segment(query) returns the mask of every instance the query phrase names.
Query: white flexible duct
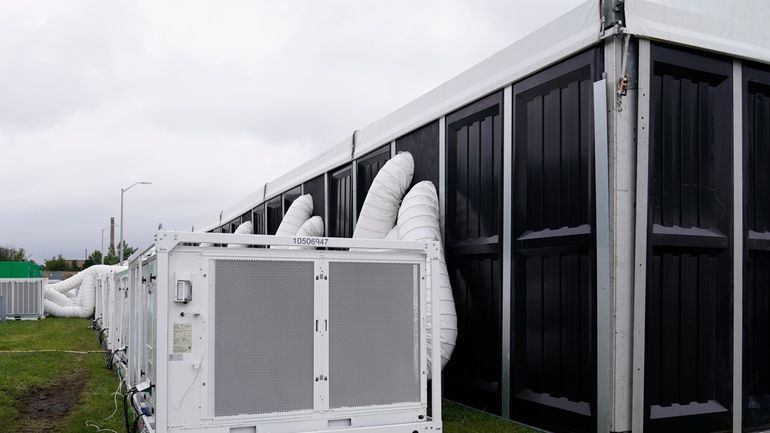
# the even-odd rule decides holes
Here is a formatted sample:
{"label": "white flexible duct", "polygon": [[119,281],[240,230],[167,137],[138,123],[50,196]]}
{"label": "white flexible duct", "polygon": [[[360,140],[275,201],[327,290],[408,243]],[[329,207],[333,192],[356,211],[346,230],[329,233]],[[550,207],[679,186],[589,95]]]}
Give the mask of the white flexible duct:
{"label": "white flexible duct", "polygon": [[51,284],[48,287],[61,293],[67,292],[79,286],[82,282],[84,275],[82,271],[65,280],[61,281],[57,283]]}
{"label": "white flexible duct", "polygon": [[301,225],[299,229],[296,233],[296,236],[315,237],[319,237],[324,235],[324,224],[323,219],[319,216],[315,216],[310,218]]}
{"label": "white flexible duct", "polygon": [[[59,317],[75,317],[86,318],[94,314],[95,298],[95,279],[97,274],[111,272],[117,272],[126,268],[122,266],[98,265],[94,265],[84,270],[67,280],[48,286],[46,290],[46,296],[44,300],[44,310],[46,314]],[[77,297],[73,299],[68,298],[60,292],[64,291],[68,291],[78,288]],[[58,295],[52,293],[58,291]]]}
{"label": "white flexible duct", "polygon": [[[440,241],[439,203],[435,187],[430,181],[424,181],[416,184],[405,196],[398,213],[398,228],[399,239],[411,241]],[[442,369],[449,360],[454,349],[457,336],[457,320],[454,300],[442,245],[439,266],[439,297],[441,305],[440,326],[440,338],[441,362]],[[432,315],[431,294],[429,290],[427,294],[427,321],[428,325],[427,338],[429,373],[430,371],[432,344]]]}
{"label": "white flexible duct", "polygon": [[399,154],[388,160],[375,177],[365,199],[353,234],[352,238],[377,239],[385,238],[396,222],[401,202],[412,180],[414,169],[414,163],[412,155],[407,152]]}
{"label": "white flexible duct", "polygon": [[[314,216],[305,221],[299,229],[296,234],[296,236],[311,237],[318,237],[323,236],[324,232],[324,226],[323,219],[319,216]],[[282,247],[275,246],[270,248],[283,249],[281,248],[290,249],[315,249],[315,247],[302,247],[298,246]]]}
{"label": "white flexible duct", "polygon": [[286,212],[278,228],[276,234],[278,236],[292,236],[296,235],[301,226],[311,217],[313,209],[313,200],[311,194],[305,194],[294,200],[294,201]]}
{"label": "white flexible duct", "polygon": [[[253,225],[251,221],[247,221],[242,223],[238,226],[234,232],[234,234],[253,234]],[[230,248],[244,248],[247,246],[243,244],[234,244],[232,243],[227,245]]]}
{"label": "white flexible duct", "polygon": [[[58,305],[63,306],[70,306],[74,305],[73,300],[69,297],[64,294],[57,291],[53,289],[49,285],[44,292],[44,298],[49,301],[53,302]],[[72,293],[71,291],[67,293]]]}

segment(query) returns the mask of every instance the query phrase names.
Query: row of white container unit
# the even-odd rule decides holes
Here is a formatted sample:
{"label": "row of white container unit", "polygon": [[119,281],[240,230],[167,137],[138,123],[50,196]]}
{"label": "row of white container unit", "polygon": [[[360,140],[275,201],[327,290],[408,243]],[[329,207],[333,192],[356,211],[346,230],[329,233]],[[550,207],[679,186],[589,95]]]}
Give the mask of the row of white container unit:
{"label": "row of white container unit", "polygon": [[[438,284],[439,244],[434,242],[376,241],[329,238],[300,238],[252,235],[187,233],[159,231],[153,247],[129,258],[127,270],[101,279],[97,285],[96,323],[103,327],[103,342],[110,354],[111,364],[125,381],[129,404],[138,417],[137,426],[144,432],[248,433],[265,431],[290,433],[311,431],[407,433],[441,430],[441,396],[440,351],[429,351],[427,341],[428,329],[439,329],[438,314],[429,315],[430,305],[439,305],[435,288]],[[201,243],[208,245],[244,244],[255,248],[200,247]],[[429,383],[433,409],[428,410]],[[323,246],[324,250],[308,249],[307,245]]]}
{"label": "row of white container unit", "polygon": [[43,300],[45,287],[47,286],[49,280],[42,278],[2,278],[0,281],[0,320],[13,319],[11,320],[38,319],[43,318],[44,312],[44,305]]}

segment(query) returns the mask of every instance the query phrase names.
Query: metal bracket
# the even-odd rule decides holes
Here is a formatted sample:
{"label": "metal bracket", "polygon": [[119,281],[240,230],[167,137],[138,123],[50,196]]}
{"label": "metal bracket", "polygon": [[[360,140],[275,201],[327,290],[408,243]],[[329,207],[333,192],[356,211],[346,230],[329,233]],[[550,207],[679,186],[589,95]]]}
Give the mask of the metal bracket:
{"label": "metal bracket", "polygon": [[628,56],[630,40],[630,35],[626,34],[624,38],[621,60],[621,67],[619,76],[617,80],[616,89],[616,104],[618,111],[623,111],[623,105],[622,101],[624,96],[626,96],[629,85],[629,77],[626,71],[628,60]]}

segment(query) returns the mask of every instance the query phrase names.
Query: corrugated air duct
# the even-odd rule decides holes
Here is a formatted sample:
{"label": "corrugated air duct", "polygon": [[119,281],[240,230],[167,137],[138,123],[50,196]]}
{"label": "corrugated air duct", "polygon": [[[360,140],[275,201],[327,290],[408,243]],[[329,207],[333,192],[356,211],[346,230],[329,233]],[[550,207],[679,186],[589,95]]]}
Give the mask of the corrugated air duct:
{"label": "corrugated air duct", "polygon": [[[441,241],[439,217],[439,203],[435,187],[429,180],[418,183],[407,193],[399,210],[397,227],[399,239],[411,241]],[[457,319],[454,300],[442,245],[439,275],[440,273],[439,296],[441,305],[440,326],[440,344],[442,369],[452,356],[457,336]],[[431,360],[432,342],[431,315],[432,308],[430,290],[427,294],[427,303],[428,327],[427,340],[429,373]]]}
{"label": "corrugated air duct", "polygon": [[407,152],[403,152],[388,160],[378,172],[374,179],[365,199],[352,237],[364,239],[383,239],[394,226],[397,218],[401,201],[410,185],[412,180],[414,169],[414,163],[412,155]]}
{"label": "corrugated air duct", "polygon": [[[122,266],[100,265],[94,265],[65,280],[58,283],[48,285],[45,291],[44,310],[46,314],[58,317],[71,317],[88,318],[94,314],[95,298],[95,281],[97,274],[119,272],[127,268]],[[77,290],[77,296],[70,298],[66,296],[67,292]]]}

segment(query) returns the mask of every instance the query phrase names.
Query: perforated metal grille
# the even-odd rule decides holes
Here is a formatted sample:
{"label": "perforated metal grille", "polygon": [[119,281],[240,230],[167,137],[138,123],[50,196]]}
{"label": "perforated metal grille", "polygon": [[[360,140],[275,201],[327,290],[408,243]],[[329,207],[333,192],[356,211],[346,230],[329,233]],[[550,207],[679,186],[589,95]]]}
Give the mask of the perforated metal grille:
{"label": "perforated metal grille", "polygon": [[371,263],[341,263],[331,262],[329,275],[329,369],[330,408],[366,406],[419,401],[419,376],[418,368],[419,324],[417,266],[409,264]]}
{"label": "perforated metal grille", "polygon": [[257,414],[308,409],[313,409],[313,323],[314,319],[313,262],[261,260],[215,260],[215,310],[216,314],[215,335],[215,416]]}
{"label": "perforated metal grille", "polygon": [[43,314],[42,301],[43,280],[38,279],[31,279],[27,281],[12,280],[6,281],[0,281],[0,297],[3,297],[5,304],[5,313],[9,316],[38,316]]}

